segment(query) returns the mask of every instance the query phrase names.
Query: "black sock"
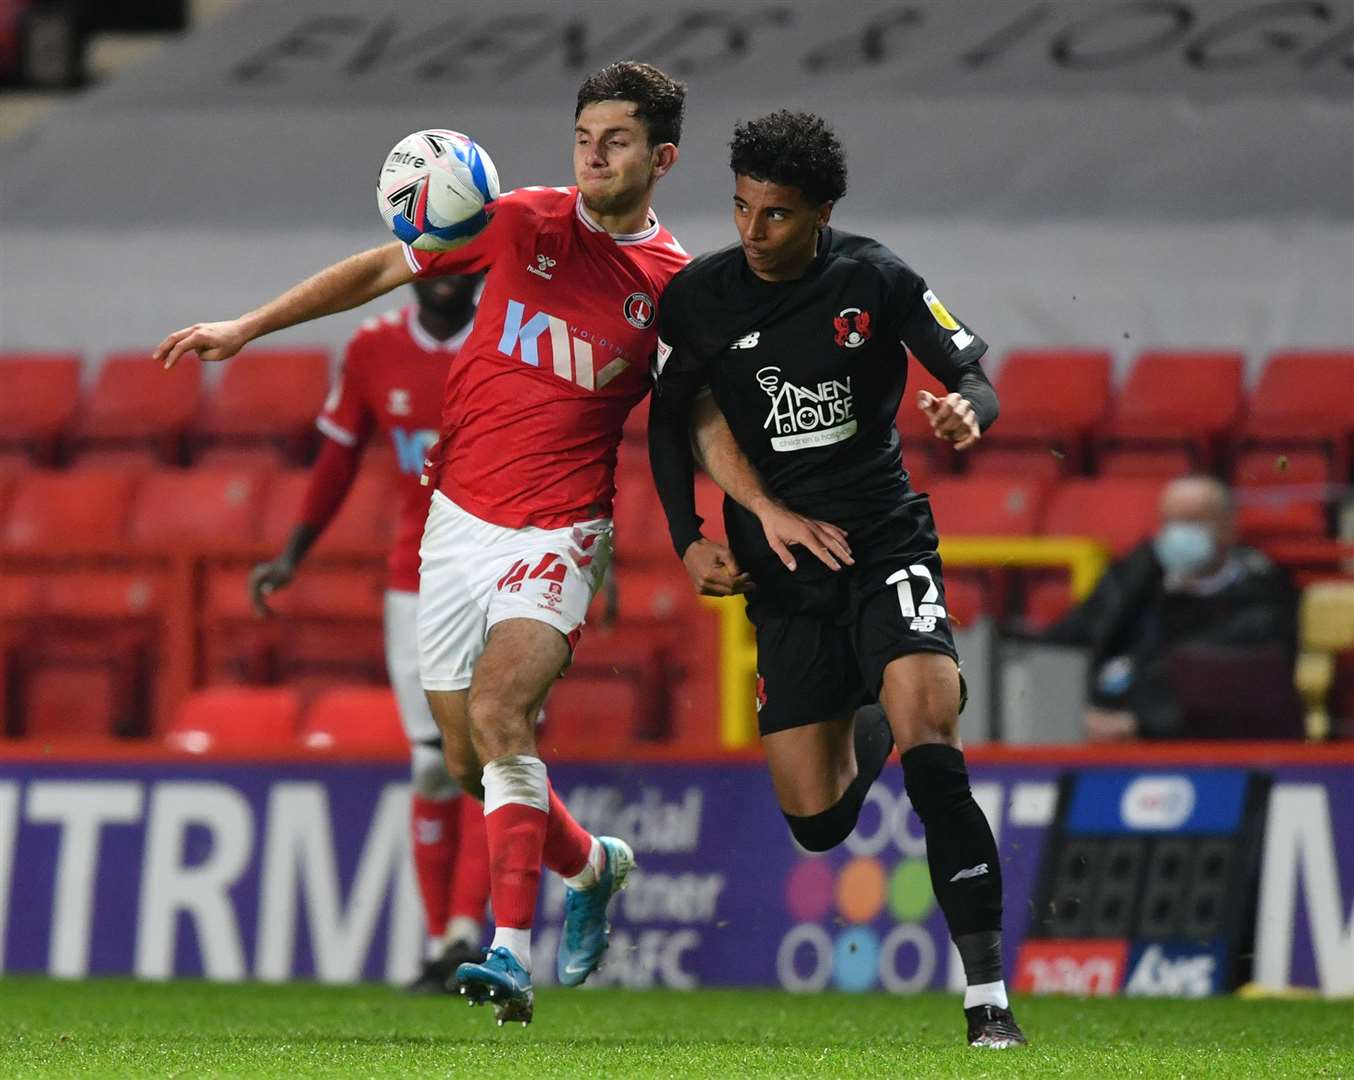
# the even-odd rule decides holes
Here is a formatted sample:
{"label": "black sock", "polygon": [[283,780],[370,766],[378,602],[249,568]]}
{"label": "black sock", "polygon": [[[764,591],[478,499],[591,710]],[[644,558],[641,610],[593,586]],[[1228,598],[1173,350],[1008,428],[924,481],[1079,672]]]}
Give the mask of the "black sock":
{"label": "black sock", "polygon": [[836,804],[817,814],[804,816],[784,814],[792,833],[799,844],[808,850],[818,852],[829,850],[844,841],[854,828],[868,791],[880,774],[893,748],[892,732],[882,708],[874,704],[858,710],[854,717],[853,736],[858,773]]}
{"label": "black sock", "polygon": [[970,984],[994,981],[1000,978],[1000,940],[1002,897],[1000,864],[993,834],[982,810],[973,799],[962,752],[946,745],[926,744],[912,748],[902,755],[906,792],[925,829],[928,861],[933,889],[963,959]]}

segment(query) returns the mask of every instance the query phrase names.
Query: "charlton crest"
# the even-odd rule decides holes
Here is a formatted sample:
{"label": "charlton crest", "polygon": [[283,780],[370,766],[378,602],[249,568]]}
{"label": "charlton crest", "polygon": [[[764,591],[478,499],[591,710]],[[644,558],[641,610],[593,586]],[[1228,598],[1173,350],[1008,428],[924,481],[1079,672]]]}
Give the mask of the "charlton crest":
{"label": "charlton crest", "polygon": [[848,348],[856,348],[868,341],[871,335],[869,312],[853,307],[842,310],[834,319],[835,336],[835,344]]}
{"label": "charlton crest", "polygon": [[639,329],[647,329],[654,321],[655,306],[653,300],[645,293],[637,292],[629,295],[624,302],[623,310],[626,320],[633,326]]}

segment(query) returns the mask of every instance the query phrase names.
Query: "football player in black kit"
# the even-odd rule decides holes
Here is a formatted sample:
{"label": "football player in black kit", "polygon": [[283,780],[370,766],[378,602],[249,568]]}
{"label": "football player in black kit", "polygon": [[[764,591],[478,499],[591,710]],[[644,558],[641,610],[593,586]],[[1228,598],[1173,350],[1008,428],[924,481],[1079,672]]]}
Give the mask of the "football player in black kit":
{"label": "football player in black kit", "polygon": [[[714,596],[746,591],[759,654],[759,730],[778,801],[796,841],[809,850],[825,851],[846,839],[895,742],[901,753],[906,793],[925,828],[931,882],[966,970],[965,1010],[970,1045],[1004,1049],[1026,1042],[1009,1008],[1001,967],[1002,873],[988,821],[972,796],[957,729],[963,687],[947,611],[935,528],[927,497],[911,490],[902,466],[895,418],[904,393],[908,348],[950,391],[944,398],[918,395],[935,435],[964,450],[997,418],[997,398],[979,363],[987,344],[943,306],[921,277],[877,241],[830,228],[828,219],[847,186],[843,151],[831,129],[815,115],[782,111],[737,126],[732,142],[733,212],[741,243],[696,259],[672,280],[662,299],[649,437],[652,469],[677,551],[698,589]],[[693,444],[705,468],[725,492],[728,549],[702,538],[693,495]],[[798,562],[789,546],[797,542],[818,557]]]}

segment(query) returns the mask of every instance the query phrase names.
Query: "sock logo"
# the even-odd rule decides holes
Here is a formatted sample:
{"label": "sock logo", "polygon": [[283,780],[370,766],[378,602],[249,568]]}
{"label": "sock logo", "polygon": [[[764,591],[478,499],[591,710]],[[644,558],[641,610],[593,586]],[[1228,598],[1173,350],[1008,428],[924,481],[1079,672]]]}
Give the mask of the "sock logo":
{"label": "sock logo", "polygon": [[963,880],[971,879],[983,876],[987,874],[989,870],[988,864],[985,862],[970,868],[960,870],[953,877],[949,879],[950,883],[954,883]]}

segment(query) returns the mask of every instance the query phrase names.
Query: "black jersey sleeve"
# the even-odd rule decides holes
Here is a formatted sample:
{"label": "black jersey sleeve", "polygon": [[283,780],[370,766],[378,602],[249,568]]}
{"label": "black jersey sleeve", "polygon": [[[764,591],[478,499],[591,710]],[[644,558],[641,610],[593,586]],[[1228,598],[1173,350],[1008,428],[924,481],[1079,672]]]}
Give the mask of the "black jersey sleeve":
{"label": "black jersey sleeve", "polygon": [[650,406],[648,434],[649,457],[654,483],[664,510],[673,544],[680,559],[693,541],[700,539],[703,519],[695,512],[694,461],[690,431],[692,405],[697,396],[706,389],[708,380],[704,368],[688,345],[684,343],[676,310],[676,299],[665,296],[660,311],[659,343],[653,366],[654,391]]}
{"label": "black jersey sleeve", "polygon": [[923,365],[951,392],[958,393],[972,404],[981,431],[985,431],[998,416],[997,395],[979,362],[988,350],[987,343],[966,325],[951,314],[921,278],[908,270],[899,274],[895,282],[894,311],[897,331],[902,342]]}

